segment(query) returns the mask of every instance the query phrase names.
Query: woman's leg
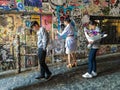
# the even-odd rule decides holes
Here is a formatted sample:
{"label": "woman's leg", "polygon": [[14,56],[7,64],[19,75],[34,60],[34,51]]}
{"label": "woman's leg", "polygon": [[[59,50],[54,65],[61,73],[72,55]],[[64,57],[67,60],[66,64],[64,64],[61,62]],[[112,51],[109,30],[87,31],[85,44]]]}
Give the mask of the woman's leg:
{"label": "woman's leg", "polygon": [[70,58],[70,54],[68,54],[68,64],[71,64]]}
{"label": "woman's leg", "polygon": [[71,62],[70,54],[68,54],[68,60],[67,64],[68,62],[67,67],[70,68],[72,67]]}
{"label": "woman's leg", "polygon": [[93,71],[97,72],[96,71],[96,59],[95,61],[97,49],[91,49],[89,54],[88,63],[89,63],[88,66],[89,67],[88,71],[91,75],[92,70]]}
{"label": "woman's leg", "polygon": [[67,63],[67,67],[69,68],[73,67],[71,65],[71,62],[70,51],[67,46],[66,51],[67,56],[68,55]]}
{"label": "woman's leg", "polygon": [[75,53],[73,53],[71,54],[72,60],[72,66],[77,66],[76,58]]}
{"label": "woman's leg", "polygon": [[94,53],[93,62],[93,67],[92,69],[95,73],[96,71],[96,54],[98,49],[96,49]]}
{"label": "woman's leg", "polygon": [[88,60],[88,73],[91,74],[93,67],[93,63],[94,53],[94,49],[90,49]]}

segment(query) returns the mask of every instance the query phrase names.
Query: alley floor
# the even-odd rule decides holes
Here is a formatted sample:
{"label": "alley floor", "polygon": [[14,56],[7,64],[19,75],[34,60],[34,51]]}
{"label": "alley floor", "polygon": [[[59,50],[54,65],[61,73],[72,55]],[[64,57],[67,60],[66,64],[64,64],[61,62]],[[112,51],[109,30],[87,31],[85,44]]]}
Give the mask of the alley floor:
{"label": "alley floor", "polygon": [[58,65],[51,66],[49,67],[53,74],[53,76],[51,80],[47,81],[36,80],[35,77],[39,75],[39,71],[36,69],[31,70],[33,71],[23,72],[20,74],[16,74],[12,75],[8,74],[7,76],[3,75],[0,75],[0,90],[120,90],[120,61],[119,57],[120,55],[115,56],[111,55],[112,56],[103,57],[103,58],[101,57],[97,59],[97,66],[98,76],[94,78],[90,79],[86,79],[82,78],[82,74],[84,74],[87,70],[87,58],[85,61],[85,59],[78,62],[78,67],[73,68],[71,69],[67,69],[65,63],[61,63]]}
{"label": "alley floor", "polygon": [[[30,85],[20,88],[13,89],[15,90],[120,90],[120,59],[118,58],[107,58],[105,59],[104,59],[97,61],[97,64],[98,76],[94,78],[90,79],[85,79],[81,77],[83,73],[84,74],[87,70],[87,63],[79,66],[76,68],[74,68],[70,70],[68,70],[64,72],[65,71],[60,71],[60,73],[53,75],[52,79],[49,81],[42,81],[38,80],[38,83]],[[61,67],[60,70],[65,69]],[[53,68],[56,69],[58,68]]]}

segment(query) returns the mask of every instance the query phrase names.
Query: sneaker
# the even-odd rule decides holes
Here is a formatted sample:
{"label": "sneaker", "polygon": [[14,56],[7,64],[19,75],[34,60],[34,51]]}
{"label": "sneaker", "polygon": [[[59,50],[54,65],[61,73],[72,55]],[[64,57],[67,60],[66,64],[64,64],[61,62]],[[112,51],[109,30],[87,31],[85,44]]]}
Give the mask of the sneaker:
{"label": "sneaker", "polygon": [[52,78],[52,74],[48,75],[45,79],[50,80]]}
{"label": "sneaker", "polygon": [[85,78],[92,78],[93,76],[87,72],[88,73],[83,74],[82,77]]}
{"label": "sneaker", "polygon": [[92,70],[92,74],[91,72],[92,76],[96,77],[94,76],[97,76],[97,73],[93,71]]}
{"label": "sneaker", "polygon": [[107,34],[103,34],[102,36],[103,38],[109,36]]}
{"label": "sneaker", "polygon": [[34,79],[45,79],[45,76],[39,76]]}

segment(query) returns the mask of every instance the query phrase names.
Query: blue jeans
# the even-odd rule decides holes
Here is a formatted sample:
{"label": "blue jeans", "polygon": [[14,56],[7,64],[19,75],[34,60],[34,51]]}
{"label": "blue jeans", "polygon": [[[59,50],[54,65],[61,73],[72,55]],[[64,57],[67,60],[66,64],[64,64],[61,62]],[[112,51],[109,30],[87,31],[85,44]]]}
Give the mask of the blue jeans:
{"label": "blue jeans", "polygon": [[41,76],[45,76],[45,73],[48,75],[52,74],[51,73],[48,68],[47,64],[45,63],[46,55],[46,51],[42,49],[44,48],[38,48],[38,55],[40,66],[41,72]]}
{"label": "blue jeans", "polygon": [[92,74],[91,73],[92,71],[96,72],[96,54],[98,49],[95,49],[91,48],[89,53],[88,62],[88,73]]}

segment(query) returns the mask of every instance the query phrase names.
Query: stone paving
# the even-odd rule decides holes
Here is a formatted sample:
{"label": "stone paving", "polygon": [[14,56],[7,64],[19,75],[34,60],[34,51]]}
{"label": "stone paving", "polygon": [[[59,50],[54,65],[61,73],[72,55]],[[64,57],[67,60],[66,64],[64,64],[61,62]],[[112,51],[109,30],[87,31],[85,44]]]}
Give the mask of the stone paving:
{"label": "stone paving", "polygon": [[98,68],[98,77],[91,79],[84,79],[80,76],[87,71],[87,65],[86,60],[83,60],[79,62],[79,66],[75,68],[68,70],[65,65],[65,63],[62,63],[58,65],[52,66],[50,66],[50,70],[51,70],[53,74],[53,78],[49,81],[44,81],[36,80],[35,77],[40,74],[39,73],[38,70],[30,71],[15,75],[9,75],[6,77],[0,75],[0,90],[120,90],[120,61],[117,56],[117,58],[112,58],[111,60],[111,57],[107,58],[104,58],[104,59],[101,57],[99,58],[103,60],[97,60]]}
{"label": "stone paving", "polygon": [[118,60],[106,60],[106,62],[102,61],[98,62],[98,76],[96,78],[88,79],[84,79],[80,76],[84,73],[85,73],[86,69],[87,69],[87,65],[80,66],[77,68],[71,70],[64,73],[59,74],[54,76],[50,81],[46,82],[40,82],[37,84],[36,84],[29,86],[17,89],[14,90],[120,90],[120,64],[119,66],[120,62],[120,59],[116,59]]}

